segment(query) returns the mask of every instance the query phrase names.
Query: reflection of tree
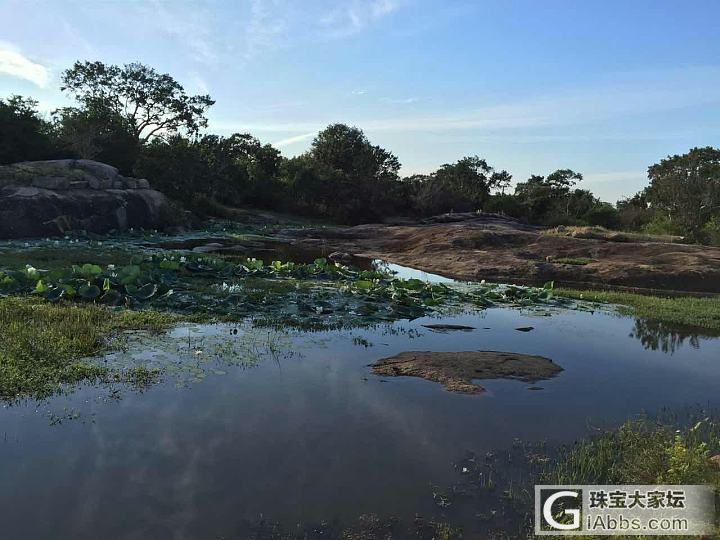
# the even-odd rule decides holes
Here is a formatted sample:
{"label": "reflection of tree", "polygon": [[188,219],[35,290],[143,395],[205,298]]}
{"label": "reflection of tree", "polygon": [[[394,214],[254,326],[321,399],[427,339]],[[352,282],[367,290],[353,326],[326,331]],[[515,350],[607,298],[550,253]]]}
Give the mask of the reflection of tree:
{"label": "reflection of tree", "polygon": [[634,329],[629,336],[639,339],[643,345],[645,349],[656,350],[660,350],[666,353],[673,353],[683,345],[687,341],[692,348],[698,349],[702,338],[714,337],[713,334],[706,330],[678,325],[655,320],[643,319],[636,319]]}

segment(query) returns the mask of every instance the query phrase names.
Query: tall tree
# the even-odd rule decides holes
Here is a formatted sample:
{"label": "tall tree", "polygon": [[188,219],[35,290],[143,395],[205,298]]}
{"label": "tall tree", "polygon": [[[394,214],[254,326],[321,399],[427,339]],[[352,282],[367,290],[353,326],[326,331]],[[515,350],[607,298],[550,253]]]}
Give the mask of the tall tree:
{"label": "tall tree", "polygon": [[155,136],[170,136],[182,131],[193,135],[208,124],[204,114],[214,102],[209,95],[187,95],[183,87],[171,75],[158,73],[154,69],[139,63],[131,63],[123,66],[109,65],[97,62],[77,62],[63,74],[61,88],[74,96],[84,108],[97,110],[103,108],[124,119],[131,133],[139,143],[144,143]]}
{"label": "tall tree", "polygon": [[311,185],[318,190],[317,197],[340,220],[354,222],[377,218],[395,210],[396,196],[400,192],[397,188],[400,165],[398,158],[390,152],[378,146],[371,144],[360,129],[342,124],[332,124],[319,133],[313,142],[307,158],[314,166],[314,172],[310,175],[305,168],[298,169],[302,171],[302,182],[306,185]]}
{"label": "tall tree", "polygon": [[667,157],[648,169],[650,185],[644,193],[652,208],[664,214],[688,232],[691,237],[697,238],[700,231],[713,217],[720,216],[720,149],[707,147],[692,149],[686,154]]}
{"label": "tall tree", "polygon": [[41,160],[56,157],[56,151],[53,141],[51,125],[38,114],[36,100],[15,95],[4,100],[0,99],[0,164],[11,163],[20,161]]}

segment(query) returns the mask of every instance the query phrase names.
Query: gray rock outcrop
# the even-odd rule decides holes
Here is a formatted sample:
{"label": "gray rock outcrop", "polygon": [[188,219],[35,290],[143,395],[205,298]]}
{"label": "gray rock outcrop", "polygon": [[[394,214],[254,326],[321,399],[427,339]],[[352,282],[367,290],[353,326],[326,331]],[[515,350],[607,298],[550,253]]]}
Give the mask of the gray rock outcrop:
{"label": "gray rock outcrop", "polygon": [[161,229],[174,224],[178,214],[172,211],[166,198],[161,192],[151,189],[148,180],[124,177],[113,167],[94,160],[58,160],[17,163],[0,167],[0,238],[14,238],[52,236],[75,230],[83,230],[95,233],[104,233],[113,230],[122,231],[131,228]]}

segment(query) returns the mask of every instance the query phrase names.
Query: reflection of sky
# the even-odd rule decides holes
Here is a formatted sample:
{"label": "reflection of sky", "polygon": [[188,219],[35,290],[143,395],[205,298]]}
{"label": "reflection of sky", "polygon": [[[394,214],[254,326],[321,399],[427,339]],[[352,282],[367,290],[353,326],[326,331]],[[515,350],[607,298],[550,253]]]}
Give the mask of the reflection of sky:
{"label": "reflection of sky", "polygon": [[[597,313],[568,312],[550,317],[529,315],[507,309],[491,309],[481,314],[444,318],[442,322],[476,326],[475,332],[435,333],[420,327],[427,319],[392,325],[389,329],[417,329],[420,335],[411,339],[407,333],[362,329],[349,332],[314,334],[310,341],[282,342],[296,353],[293,357],[244,369],[225,365],[226,376],[209,374],[202,382],[176,389],[174,377],[142,394],[124,391],[121,401],[97,401],[98,389],[87,388],[45,404],[36,412],[32,403],[0,410],[4,439],[0,439],[0,507],[13,510],[2,514],[6,537],[55,538],[61,529],[71,538],[231,537],[242,519],[264,516],[289,520],[349,517],[374,510],[406,517],[433,511],[429,483],[445,485],[456,479],[450,465],[469,449],[479,453],[512,445],[512,439],[570,441],[585,433],[587,422],[620,421],[641,411],[695,404],[717,404],[719,340],[702,341],[699,349],[681,347],[672,355],[646,348],[632,336],[634,320]],[[432,382],[409,378],[382,378],[371,375],[367,364],[406,350],[500,350],[548,356],[565,369],[555,378],[537,383],[543,391],[527,391],[529,385],[515,381],[486,381],[487,394],[473,396],[450,394]],[[82,412],[80,419],[50,427],[45,410],[62,411],[65,406]],[[224,326],[214,326],[208,334],[229,337]],[[352,337],[366,338],[372,347],[353,346]],[[514,328],[533,325],[534,330],[523,334]]]}
{"label": "reflection of sky", "polygon": [[381,260],[376,260],[372,262],[374,263],[378,269],[388,271],[394,274],[394,277],[401,279],[419,279],[426,282],[435,283],[453,283],[455,280],[435,274],[425,272],[421,270],[386,262]]}

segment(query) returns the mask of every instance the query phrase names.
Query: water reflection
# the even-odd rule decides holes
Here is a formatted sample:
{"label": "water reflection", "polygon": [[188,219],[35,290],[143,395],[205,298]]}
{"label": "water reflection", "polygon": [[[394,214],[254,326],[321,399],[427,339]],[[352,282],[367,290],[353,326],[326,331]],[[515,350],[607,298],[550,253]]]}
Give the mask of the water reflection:
{"label": "water reflection", "polygon": [[645,349],[673,354],[686,343],[693,349],[699,349],[701,341],[708,340],[718,336],[719,334],[710,330],[694,327],[690,327],[649,319],[635,319],[634,327],[629,336],[639,340]]}

